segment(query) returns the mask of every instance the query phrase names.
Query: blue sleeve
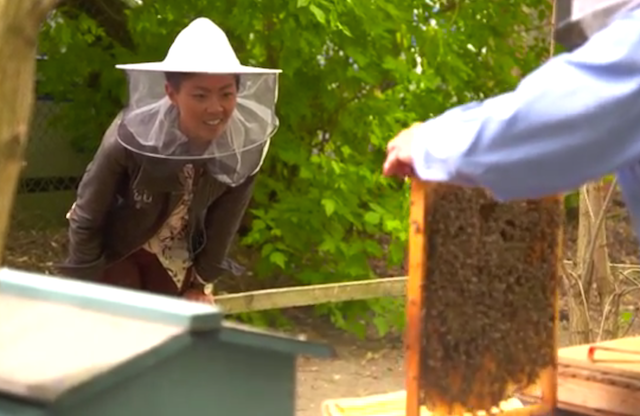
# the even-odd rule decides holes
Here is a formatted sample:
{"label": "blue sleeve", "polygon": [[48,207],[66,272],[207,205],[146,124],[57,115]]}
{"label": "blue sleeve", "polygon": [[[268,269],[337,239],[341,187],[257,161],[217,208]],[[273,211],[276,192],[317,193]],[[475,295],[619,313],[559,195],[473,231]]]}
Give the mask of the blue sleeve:
{"label": "blue sleeve", "polygon": [[587,182],[640,161],[640,10],[636,10],[620,18],[595,35],[581,49],[555,57],[523,79],[515,91],[480,102],[472,103],[452,109],[420,126],[413,142],[412,154],[417,175],[423,180],[448,182],[486,188],[501,200],[534,198],[572,190]]}

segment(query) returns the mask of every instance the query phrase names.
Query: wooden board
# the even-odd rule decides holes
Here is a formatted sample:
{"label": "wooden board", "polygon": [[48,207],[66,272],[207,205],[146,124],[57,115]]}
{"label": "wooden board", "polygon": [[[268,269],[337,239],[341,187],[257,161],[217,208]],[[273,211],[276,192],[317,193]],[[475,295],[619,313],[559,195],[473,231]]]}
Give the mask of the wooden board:
{"label": "wooden board", "polygon": [[[640,407],[640,390],[629,388],[635,384],[640,387],[640,380],[621,375],[619,369],[613,372],[599,371],[593,366],[561,362],[558,371],[558,408],[587,416],[636,416]],[[527,400],[539,401],[539,392],[522,395],[523,399]]]}
{"label": "wooden board", "polygon": [[[582,345],[559,349],[558,395],[561,408],[580,409],[587,414],[598,414],[636,416],[640,411],[640,356],[636,356],[609,351],[597,351],[595,355],[596,361],[592,363],[588,359],[588,352],[591,345]],[[603,342],[594,345],[640,351],[640,337],[631,337]]]}
{"label": "wooden board", "polygon": [[3,341],[0,347],[0,392],[39,401],[51,401],[70,389],[131,359],[159,345],[183,332],[184,328],[114,316],[67,305],[0,294],[3,318],[0,322],[0,337]]}
{"label": "wooden board", "polygon": [[591,415],[618,415],[633,416],[637,415],[640,408],[640,391],[632,391],[612,385],[605,384],[598,380],[589,380],[577,378],[571,378],[560,372],[558,376],[558,407],[564,409],[578,411],[584,414]]}
{"label": "wooden board", "polygon": [[[405,405],[407,398],[407,394],[404,390],[385,394],[374,395],[356,398],[333,399],[327,400],[322,403],[322,416],[407,416]],[[519,409],[523,409],[523,405],[518,399],[509,399],[500,404],[500,408],[504,411],[514,411]],[[434,416],[433,413],[424,407],[420,407],[420,416]]]}
{"label": "wooden board", "polygon": [[[588,351],[592,345],[603,346],[640,351],[640,337],[631,337],[597,344],[581,345],[559,349],[558,374],[558,408],[589,416],[635,416],[639,414],[640,404],[640,360],[632,356],[615,352],[605,351],[598,351],[595,356],[598,361],[593,363],[588,360]],[[529,397],[535,399],[539,398],[539,392],[531,391]]]}
{"label": "wooden board", "polygon": [[574,346],[560,349],[558,354],[561,361],[575,363],[575,362],[594,365],[595,367],[613,370],[618,369],[637,374],[640,381],[640,355],[636,356],[622,353],[602,350],[597,352],[595,356],[596,362],[591,364],[587,358],[589,349],[592,345],[616,348],[623,350],[628,350],[640,352],[640,336],[630,337],[593,344]]}
{"label": "wooden board", "polygon": [[424,278],[427,265],[425,256],[428,240],[425,236],[427,224],[425,222],[426,211],[429,204],[428,183],[414,180],[412,184],[410,206],[409,261],[409,267],[407,287],[405,352],[405,360],[406,416],[421,416],[420,389],[420,372],[422,335],[423,291],[426,283]]}

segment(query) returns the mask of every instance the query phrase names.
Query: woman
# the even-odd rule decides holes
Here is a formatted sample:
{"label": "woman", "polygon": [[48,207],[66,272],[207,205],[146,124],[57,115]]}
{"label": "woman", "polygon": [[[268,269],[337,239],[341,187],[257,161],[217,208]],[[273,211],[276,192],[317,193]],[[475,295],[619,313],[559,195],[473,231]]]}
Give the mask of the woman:
{"label": "woman", "polygon": [[117,66],[127,72],[129,80],[129,104],[116,118],[107,131],[79,186],[76,201],[68,214],[70,243],[68,259],[58,268],[63,275],[167,295],[182,296],[195,301],[212,302],[213,283],[225,269],[226,256],[251,197],[254,181],[278,125],[275,109],[279,71],[244,66],[240,64],[224,32],[210,20],[199,17],[177,36],[164,61]]}

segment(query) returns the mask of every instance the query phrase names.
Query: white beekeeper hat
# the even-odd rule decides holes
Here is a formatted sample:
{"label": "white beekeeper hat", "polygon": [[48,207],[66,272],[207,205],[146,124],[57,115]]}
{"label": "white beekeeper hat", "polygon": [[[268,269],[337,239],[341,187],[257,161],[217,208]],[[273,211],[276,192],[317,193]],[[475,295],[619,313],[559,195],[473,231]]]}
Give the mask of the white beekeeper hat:
{"label": "white beekeeper hat", "polygon": [[[118,130],[118,139],[123,145],[144,158],[146,164],[174,169],[180,164],[204,162],[212,175],[223,182],[233,186],[240,184],[249,176],[257,172],[261,166],[268,149],[271,137],[275,134],[279,124],[275,111],[277,99],[279,69],[268,69],[243,65],[239,61],[225,33],[211,19],[199,18],[192,22],[178,34],[163,61],[120,65],[115,66],[126,71],[129,79],[129,102],[123,113],[122,121]],[[222,136],[212,139],[208,148],[195,154],[188,147],[189,140],[178,128],[178,112],[165,93],[166,73],[182,73],[223,74],[239,75],[240,85],[235,109]]]}
{"label": "white beekeeper hat", "polygon": [[125,70],[171,72],[221,74],[265,74],[281,73],[280,69],[267,69],[242,65],[236,55],[225,33],[213,22],[206,18],[197,18],[178,34],[163,61],[132,64],[116,65],[117,68]]}

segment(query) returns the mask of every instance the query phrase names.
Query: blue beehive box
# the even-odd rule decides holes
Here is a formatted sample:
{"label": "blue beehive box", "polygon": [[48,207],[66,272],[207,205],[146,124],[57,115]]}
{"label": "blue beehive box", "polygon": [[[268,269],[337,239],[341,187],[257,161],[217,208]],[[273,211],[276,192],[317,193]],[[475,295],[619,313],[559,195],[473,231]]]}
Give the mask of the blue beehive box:
{"label": "blue beehive box", "polygon": [[89,283],[38,275],[0,268],[0,341],[0,416],[54,415],[69,416],[201,416],[206,415],[245,416],[294,416],[295,409],[296,356],[302,354],[330,357],[334,353],[330,347],[223,321],[223,314],[218,308],[177,299]]}

